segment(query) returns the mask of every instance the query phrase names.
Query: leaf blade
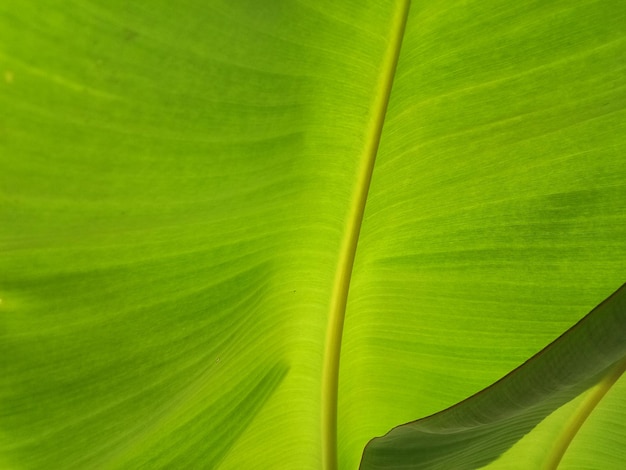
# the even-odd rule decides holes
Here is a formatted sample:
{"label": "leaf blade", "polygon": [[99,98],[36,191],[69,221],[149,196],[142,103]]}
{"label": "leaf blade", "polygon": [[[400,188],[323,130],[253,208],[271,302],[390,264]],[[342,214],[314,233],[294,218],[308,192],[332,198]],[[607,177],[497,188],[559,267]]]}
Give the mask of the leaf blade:
{"label": "leaf blade", "polygon": [[[626,369],[626,283],[568,331],[524,364],[488,388],[452,407],[429,417],[394,428],[383,437],[372,440],[365,449],[361,469],[394,468],[480,468],[495,460],[546,417],[568,402],[599,382],[604,382],[597,397],[592,397],[593,408]],[[562,449],[556,449],[555,454],[548,457],[547,468],[556,468],[566,447]],[[578,430],[580,422],[570,423],[570,435],[565,436],[567,444]],[[582,421],[589,414],[583,411]]]}
{"label": "leaf blade", "polygon": [[509,3],[496,1],[455,4],[443,12],[435,4],[413,3],[400,62],[370,192],[347,312],[340,386],[340,432],[346,469],[358,466],[353,454],[361,452],[368,440],[401,423],[442,410],[488,386],[561,334],[623,281],[626,235],[622,202],[626,196],[624,156],[624,89],[617,78],[624,73],[624,12],[618,2]]}

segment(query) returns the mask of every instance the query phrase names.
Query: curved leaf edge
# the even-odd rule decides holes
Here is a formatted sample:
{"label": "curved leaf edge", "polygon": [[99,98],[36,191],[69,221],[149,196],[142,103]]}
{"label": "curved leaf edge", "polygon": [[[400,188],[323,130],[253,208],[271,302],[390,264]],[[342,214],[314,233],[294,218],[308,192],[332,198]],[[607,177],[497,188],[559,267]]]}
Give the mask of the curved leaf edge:
{"label": "curved leaf edge", "polygon": [[[360,469],[405,468],[444,468],[452,464],[472,468],[483,466],[495,460],[552,412],[603,380],[607,385],[594,401],[596,405],[626,369],[626,284],[623,285],[549,345],[490,386],[450,407],[432,415],[394,427],[382,437],[377,437],[369,441],[362,454]],[[560,444],[561,450],[555,453],[558,462],[568,443],[593,409],[588,409],[578,422],[578,428],[569,433],[570,437]]]}

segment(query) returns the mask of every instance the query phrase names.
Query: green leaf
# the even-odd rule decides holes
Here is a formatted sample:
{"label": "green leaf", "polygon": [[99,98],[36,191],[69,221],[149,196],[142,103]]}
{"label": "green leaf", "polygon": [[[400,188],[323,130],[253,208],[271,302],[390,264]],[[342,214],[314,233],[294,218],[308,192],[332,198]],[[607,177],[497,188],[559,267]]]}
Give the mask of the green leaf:
{"label": "green leaf", "polygon": [[[406,2],[250,1],[125,2],[120,0],[0,2],[0,467],[13,469],[156,468],[334,468],[357,468],[365,443],[395,426],[442,410],[488,386],[551,342],[624,282],[626,246],[626,163],[625,13],[620,1],[532,1]],[[623,379],[608,391],[571,442],[562,463],[576,469],[593,460],[602,468],[619,468],[621,451],[610,452],[610,443],[625,442]],[[516,455],[517,444],[494,462],[546,462],[563,427],[595,391],[594,387],[552,413],[518,443],[534,452]]]}
{"label": "green leaf", "polygon": [[396,427],[383,437],[370,442],[364,452],[361,468],[480,468],[492,462],[552,413],[594,385],[598,389],[589,396],[572,421],[560,431],[563,443],[556,432],[553,450],[546,458],[547,468],[556,468],[567,446],[588,415],[626,369],[626,344],[624,337],[626,326],[626,284],[562,336],[523,365],[483,391],[447,410],[415,422]]}

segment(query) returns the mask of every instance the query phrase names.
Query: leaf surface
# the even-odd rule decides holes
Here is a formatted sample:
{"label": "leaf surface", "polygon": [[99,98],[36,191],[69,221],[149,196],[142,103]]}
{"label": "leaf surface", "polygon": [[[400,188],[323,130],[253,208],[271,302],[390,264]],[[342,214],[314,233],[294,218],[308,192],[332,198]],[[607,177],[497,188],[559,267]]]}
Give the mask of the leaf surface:
{"label": "leaf surface", "polygon": [[[441,410],[487,386],[549,343],[624,281],[626,243],[625,86],[624,14],[620,2],[434,2],[382,2],[298,2],[156,1],[147,6],[120,1],[42,1],[35,3],[11,1],[0,4],[0,466],[13,469],[66,468],[332,468],[335,444],[339,468],[356,468],[366,442],[394,426]],[[583,429],[572,445],[573,459],[589,459]],[[612,440],[624,428],[613,423],[603,436]],[[605,408],[624,414],[618,397]]]}
{"label": "leaf surface", "polygon": [[549,415],[594,385],[597,389],[580,404],[578,412],[572,414],[572,420],[553,436],[553,449],[546,457],[547,468],[556,468],[567,446],[588,415],[626,369],[626,284],[565,334],[524,364],[493,385],[453,407],[421,420],[396,427],[383,437],[371,441],[365,449],[361,469],[391,468],[480,468],[494,461]]}

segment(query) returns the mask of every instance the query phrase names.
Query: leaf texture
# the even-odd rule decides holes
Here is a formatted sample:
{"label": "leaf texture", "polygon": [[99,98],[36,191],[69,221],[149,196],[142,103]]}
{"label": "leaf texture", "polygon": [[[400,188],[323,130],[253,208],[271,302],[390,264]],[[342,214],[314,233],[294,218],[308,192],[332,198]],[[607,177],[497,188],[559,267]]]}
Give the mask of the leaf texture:
{"label": "leaf texture", "polygon": [[[619,1],[505,1],[413,2],[407,14],[404,2],[257,1],[155,1],[145,5],[117,0],[9,2],[0,3],[0,467],[13,469],[156,468],[357,468],[365,443],[396,425],[442,410],[486,387],[549,343],[624,281],[626,246],[625,86],[625,14]],[[352,219],[357,194],[364,193],[364,156],[375,157],[361,221]],[[584,425],[562,463],[590,460]],[[597,438],[609,443],[623,427],[613,423]],[[325,386],[330,364],[339,364],[338,384]],[[556,427],[570,418],[563,408],[546,419]],[[341,335],[328,333],[333,317],[344,323]],[[353,264],[342,270],[348,244],[354,249]],[[622,414],[619,393],[605,408]],[[336,296],[338,272],[349,287]],[[346,245],[348,227],[358,227],[356,239]],[[607,423],[606,412],[589,418],[588,423]],[[396,69],[390,68],[390,51],[399,51]],[[342,296],[343,307],[334,314],[333,301]]]}
{"label": "leaf texture", "polygon": [[[361,469],[396,468],[432,469],[457,468],[481,468],[495,460],[545,418],[592,386],[597,385],[600,389],[596,401],[591,396],[592,406],[610,389],[626,368],[626,284],[571,329],[527,362],[490,387],[449,409],[424,419],[395,428],[382,438],[375,439],[368,444],[363,455]],[[559,431],[569,440],[578,429],[580,422],[573,422]],[[549,468],[558,465],[563,449],[558,448]]]}

